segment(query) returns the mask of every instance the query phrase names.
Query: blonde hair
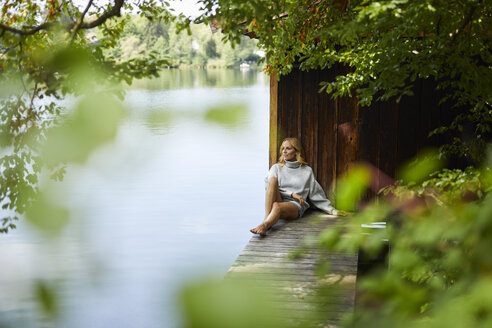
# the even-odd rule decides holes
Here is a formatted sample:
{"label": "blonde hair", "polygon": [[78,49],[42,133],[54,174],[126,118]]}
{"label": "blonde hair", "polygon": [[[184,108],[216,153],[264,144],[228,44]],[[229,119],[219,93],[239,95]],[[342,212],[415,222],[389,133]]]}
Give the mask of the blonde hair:
{"label": "blonde hair", "polygon": [[280,156],[278,162],[279,163],[283,166],[285,165],[285,160],[282,153],[283,144],[288,141],[291,145],[296,151],[296,158],[298,162],[302,165],[308,165],[308,164],[304,157],[304,151],[300,142],[297,138],[285,138],[282,142],[279,150]]}

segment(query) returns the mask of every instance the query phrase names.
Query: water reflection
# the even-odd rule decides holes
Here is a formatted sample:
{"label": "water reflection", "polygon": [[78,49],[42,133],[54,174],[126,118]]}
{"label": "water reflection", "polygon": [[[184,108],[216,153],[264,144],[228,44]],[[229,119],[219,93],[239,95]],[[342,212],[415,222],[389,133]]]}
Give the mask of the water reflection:
{"label": "water reflection", "polygon": [[0,327],[41,327],[31,294],[33,282],[45,278],[61,285],[63,316],[54,327],[179,327],[174,298],[176,290],[185,278],[201,275],[209,271],[225,273],[250,237],[248,229],[262,216],[263,200],[263,177],[268,168],[268,79],[253,70],[244,73],[238,70],[189,71],[165,70],[159,80],[138,82],[128,90],[125,100],[129,115],[119,128],[116,140],[91,156],[87,166],[69,167],[59,197],[71,207],[71,226],[66,236],[56,244],[48,244],[36,237],[24,222],[8,236],[0,236],[0,264],[8,263],[0,271]]}
{"label": "water reflection", "polygon": [[233,132],[246,126],[250,120],[250,112],[247,103],[239,103],[237,104],[227,104],[220,106],[214,106],[206,109],[201,114],[191,110],[173,110],[159,109],[150,111],[142,116],[143,123],[152,133],[159,134],[169,134],[174,126],[178,124],[177,120],[187,120],[185,121],[200,120],[217,125],[218,127],[227,128]]}
{"label": "water reflection", "polygon": [[148,79],[135,81],[131,88],[132,89],[159,90],[169,90],[207,87],[226,88],[235,87],[246,87],[267,82],[263,74],[259,74],[257,69],[242,70],[232,69],[202,69],[198,70],[188,69],[183,70],[179,69],[165,69],[160,72],[160,77],[153,79]]}

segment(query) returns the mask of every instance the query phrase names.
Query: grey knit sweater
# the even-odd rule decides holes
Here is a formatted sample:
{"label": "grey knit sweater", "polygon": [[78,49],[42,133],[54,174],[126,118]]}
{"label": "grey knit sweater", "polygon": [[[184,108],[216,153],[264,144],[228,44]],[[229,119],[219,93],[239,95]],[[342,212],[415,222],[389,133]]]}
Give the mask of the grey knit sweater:
{"label": "grey knit sweater", "polygon": [[286,165],[282,166],[278,163],[273,165],[269,171],[265,181],[266,183],[272,177],[276,177],[278,180],[280,193],[282,197],[292,199],[291,194],[295,193],[303,197],[304,201],[304,209],[310,208],[310,204],[319,209],[329,214],[338,215],[338,211],[332,206],[320,184],[316,180],[310,166],[302,165],[297,161],[286,161]]}

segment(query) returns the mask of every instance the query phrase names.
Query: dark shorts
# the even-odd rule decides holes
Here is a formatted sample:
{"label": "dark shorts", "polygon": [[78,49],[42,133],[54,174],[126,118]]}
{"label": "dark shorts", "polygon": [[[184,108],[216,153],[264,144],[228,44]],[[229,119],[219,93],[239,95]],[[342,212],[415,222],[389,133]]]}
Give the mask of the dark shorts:
{"label": "dark shorts", "polygon": [[301,218],[303,215],[305,211],[305,208],[302,207],[299,202],[294,199],[289,197],[282,198],[282,201],[285,202],[290,202],[296,205],[298,209],[298,218]]}

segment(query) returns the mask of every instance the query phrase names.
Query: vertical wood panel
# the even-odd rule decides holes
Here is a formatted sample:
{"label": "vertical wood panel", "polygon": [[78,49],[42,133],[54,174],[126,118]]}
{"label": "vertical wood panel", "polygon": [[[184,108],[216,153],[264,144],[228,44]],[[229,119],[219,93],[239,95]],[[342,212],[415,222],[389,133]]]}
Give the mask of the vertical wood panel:
{"label": "vertical wood panel", "polygon": [[[357,160],[357,152],[359,140],[359,130],[358,123],[359,109],[356,97],[349,98],[349,97],[338,98],[337,114],[338,112],[337,145],[337,169],[336,176],[339,176],[348,170],[351,164]],[[343,67],[339,64],[338,69],[339,74],[345,74],[350,68]]]}
{"label": "vertical wood panel", "polygon": [[283,105],[285,101],[284,96],[285,84],[281,77],[280,78],[277,74],[278,88],[278,98],[277,109],[278,107],[277,116],[277,125],[278,123],[277,132],[277,148],[275,149],[275,153],[276,155],[272,164],[276,163],[278,159],[280,154],[278,152],[281,141],[284,135],[283,117],[285,113],[284,114],[284,109]]}
{"label": "vertical wood panel", "polygon": [[278,105],[279,97],[278,91],[279,85],[277,78],[277,73],[273,73],[270,77],[270,116],[269,147],[269,165],[270,167],[277,162],[278,156],[279,141],[278,126],[279,126],[278,121],[279,103]]}
{"label": "vertical wood panel", "polygon": [[357,160],[368,162],[376,167],[379,167],[379,131],[380,127],[379,124],[380,108],[378,103],[374,103],[370,106],[362,107],[359,108],[359,150]]}
{"label": "vertical wood panel", "polygon": [[438,138],[429,139],[428,136],[429,132],[439,125],[440,118],[439,111],[439,103],[438,94],[436,91],[436,83],[431,79],[427,79],[422,81],[421,110],[421,117],[424,117],[423,122],[422,129],[420,132],[420,146],[419,151],[426,147],[433,146],[435,147],[438,146]]}
{"label": "vertical wood panel", "polygon": [[353,98],[339,98],[337,109],[338,114],[337,145],[337,176],[339,176],[348,170],[351,164],[356,161],[357,157],[358,135],[359,130],[358,125],[358,108],[357,99]]}
{"label": "vertical wood panel", "polygon": [[419,152],[426,148],[433,147],[437,147],[439,138],[428,138],[429,132],[439,125],[439,103],[438,94],[435,89],[437,84],[431,79],[421,80],[421,89],[419,109],[419,119],[418,123],[419,129],[417,133],[417,147],[416,152]]}
{"label": "vertical wood panel", "polygon": [[[366,162],[379,169],[380,163],[380,117],[381,110],[379,103],[375,102],[368,106],[359,108],[359,141],[357,157],[357,161]],[[375,193],[373,191],[369,191],[362,197],[366,201],[374,197]],[[373,173],[372,179],[379,180],[379,173],[376,169]]]}
{"label": "vertical wood panel", "polygon": [[[337,156],[336,152],[337,148],[337,110],[336,112],[337,102],[331,98],[332,97],[325,92],[318,94],[318,148],[317,179],[327,193],[329,197],[332,196],[335,188],[335,183],[337,168]],[[319,76],[319,81],[333,81],[336,75],[336,68],[333,69],[320,71]]]}
{"label": "vertical wood panel", "polygon": [[303,110],[303,93],[304,73],[297,68],[295,68],[296,73],[298,78],[294,80],[295,83],[293,87],[293,93],[295,94],[294,103],[294,114],[296,119],[293,130],[291,136],[299,138],[302,140],[303,130],[302,132]]}
{"label": "vertical wood panel", "polygon": [[420,102],[418,107],[419,113],[419,119],[417,123],[418,129],[417,134],[415,137],[417,144],[416,151],[418,152],[424,148],[426,144],[427,140],[427,135],[425,132],[429,130],[430,118],[431,115],[429,111],[432,107],[432,102],[429,96],[429,92],[427,88],[429,84],[424,80],[422,83]]}
{"label": "vertical wood panel", "polygon": [[293,69],[289,75],[281,77],[282,93],[282,115],[280,118],[281,134],[282,140],[286,137],[300,137],[300,121],[299,119],[301,115],[302,99],[300,97],[301,92],[298,86],[301,84],[299,71],[297,69]]}
{"label": "vertical wood panel", "polygon": [[318,106],[319,98],[317,90],[318,89],[319,73],[318,71],[312,71],[308,72],[302,72],[303,77],[302,90],[302,108],[303,114],[301,119],[302,143],[305,150],[306,159],[317,177],[318,140],[318,131],[319,127],[318,116]]}
{"label": "vertical wood panel", "polygon": [[[398,110],[398,105],[393,101],[379,102],[380,112],[379,119],[380,123],[379,128],[379,132],[380,138],[378,147],[379,151],[379,161],[378,168],[387,175],[394,177],[397,169],[397,142]],[[389,183],[383,180],[382,176],[378,176],[376,181],[377,181],[375,192],[384,187]]]}
{"label": "vertical wood panel", "polygon": [[397,140],[397,171],[401,163],[405,162],[414,156],[417,150],[417,144],[416,139],[419,132],[418,124],[419,120],[421,91],[422,86],[420,81],[417,81],[413,91],[414,91],[414,96],[403,96],[398,106],[398,117]]}
{"label": "vertical wood panel", "polygon": [[[278,77],[279,82],[278,89],[278,96],[279,94],[278,103],[278,118],[277,116],[278,127],[277,131],[278,135],[278,144],[280,145],[282,139],[284,139],[286,135],[285,129],[287,128],[286,124],[285,116],[288,114],[285,108],[285,103],[287,102],[286,95],[288,93],[288,89],[287,76]],[[279,154],[277,153],[277,155],[281,155]],[[277,150],[278,151],[278,147]]]}

